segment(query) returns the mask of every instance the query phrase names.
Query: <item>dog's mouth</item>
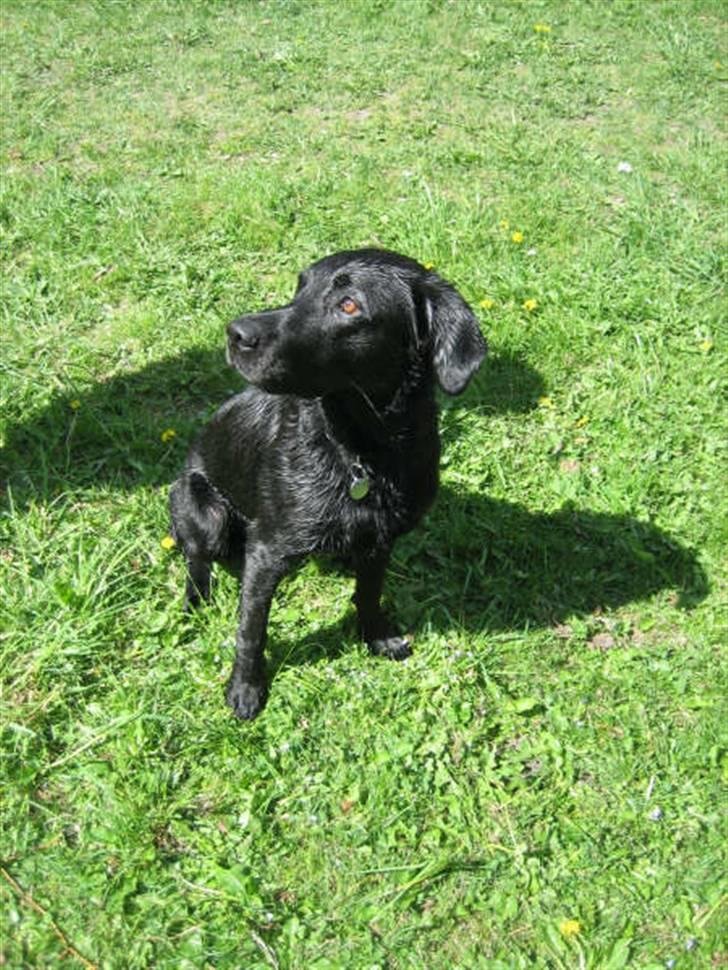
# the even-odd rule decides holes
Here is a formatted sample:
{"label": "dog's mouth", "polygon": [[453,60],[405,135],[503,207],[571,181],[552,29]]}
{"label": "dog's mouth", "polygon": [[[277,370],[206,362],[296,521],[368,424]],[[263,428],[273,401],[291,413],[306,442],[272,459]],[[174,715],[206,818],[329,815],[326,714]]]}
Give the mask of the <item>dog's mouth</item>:
{"label": "dog's mouth", "polygon": [[260,348],[254,343],[244,343],[230,337],[226,347],[226,362],[239,372],[243,377],[252,382],[256,382],[256,375],[267,368],[262,364]]}
{"label": "dog's mouth", "polygon": [[259,352],[254,348],[250,347],[242,348],[231,340],[226,347],[226,361],[250,384],[268,393],[275,394],[293,394],[300,397],[318,397],[322,393],[318,390],[296,386],[281,364],[277,367],[269,360],[263,361]]}
{"label": "dog's mouth", "polygon": [[232,367],[248,382],[262,387],[264,380],[264,375],[257,359],[257,356],[253,350],[242,350],[239,348],[228,345],[226,352],[226,362]]}
{"label": "dog's mouth", "polygon": [[242,366],[244,366],[243,361],[240,360],[236,352],[231,345],[231,341],[228,341],[225,351],[225,358],[227,364],[242,373]]}

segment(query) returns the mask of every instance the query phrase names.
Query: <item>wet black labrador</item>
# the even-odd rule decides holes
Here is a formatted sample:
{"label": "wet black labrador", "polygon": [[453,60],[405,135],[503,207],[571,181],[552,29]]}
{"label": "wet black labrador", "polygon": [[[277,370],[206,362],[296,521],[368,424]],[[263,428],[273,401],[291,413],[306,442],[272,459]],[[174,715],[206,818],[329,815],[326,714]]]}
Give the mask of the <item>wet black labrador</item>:
{"label": "wet black labrador", "polygon": [[223,404],[191,448],[183,474],[173,486],[170,501],[173,533],[187,561],[186,603],[190,609],[209,596],[211,563],[221,562],[242,576],[241,607],[234,665],[225,695],[236,716],[250,720],[258,714],[267,699],[264,652],[269,607],[278,582],[295,561],[311,553],[330,553],[353,568],[356,578],[354,598],[361,633],[372,653],[394,659],[406,658],[411,648],[379,605],[385,571],[394,539],[414,527],[433,500],[437,489],[440,447],[434,384],[450,394],[461,393],[482,361],[487,348],[471,309],[451,285],[409,258],[386,251],[365,249],[338,253],[318,261],[301,274],[293,301],[284,307],[240,317],[228,326],[228,361],[253,385]]}

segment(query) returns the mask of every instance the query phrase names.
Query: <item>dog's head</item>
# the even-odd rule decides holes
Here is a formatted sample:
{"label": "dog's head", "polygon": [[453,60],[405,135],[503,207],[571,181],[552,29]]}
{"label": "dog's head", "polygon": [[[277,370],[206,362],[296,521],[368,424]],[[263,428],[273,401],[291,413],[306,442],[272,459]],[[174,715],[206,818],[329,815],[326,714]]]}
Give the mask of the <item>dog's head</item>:
{"label": "dog's head", "polygon": [[320,260],[301,273],[294,299],[284,307],[244,316],[228,326],[228,360],[248,381],[269,392],[316,398],[356,387],[378,401],[385,401],[396,392],[413,361],[428,363],[442,389],[451,395],[462,392],[486,354],[486,344],[471,309],[452,286],[410,258],[382,250],[368,249],[338,253]]}

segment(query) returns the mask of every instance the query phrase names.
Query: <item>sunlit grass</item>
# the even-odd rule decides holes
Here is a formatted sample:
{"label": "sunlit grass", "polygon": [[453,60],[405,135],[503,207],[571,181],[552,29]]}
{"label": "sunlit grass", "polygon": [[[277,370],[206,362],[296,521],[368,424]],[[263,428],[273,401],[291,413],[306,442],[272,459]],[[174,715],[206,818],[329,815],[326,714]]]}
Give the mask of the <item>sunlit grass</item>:
{"label": "sunlit grass", "polygon": [[[723,112],[725,9],[710,0],[596,3],[181,3],[5,2],[0,13],[3,64],[0,217],[3,258],[0,381],[3,507],[0,528],[3,771],[0,953],[7,966],[191,967],[390,968],[696,967],[724,961],[725,890],[720,785],[725,781],[726,497]],[[287,300],[302,266],[330,251],[362,245],[391,247],[437,267],[474,305],[492,354],[464,398],[442,400],[443,490],[426,523],[396,546],[386,596],[414,638],[415,655],[402,666],[371,660],[355,635],[350,578],[312,562],[282,583],[270,616],[271,700],[260,719],[243,726],[230,717],[221,692],[232,657],[237,591],[232,578],[220,576],[210,608],[191,620],[180,613],[184,570],[169,539],[165,495],[196,429],[240,383],[223,361],[224,324],[237,313]]]}

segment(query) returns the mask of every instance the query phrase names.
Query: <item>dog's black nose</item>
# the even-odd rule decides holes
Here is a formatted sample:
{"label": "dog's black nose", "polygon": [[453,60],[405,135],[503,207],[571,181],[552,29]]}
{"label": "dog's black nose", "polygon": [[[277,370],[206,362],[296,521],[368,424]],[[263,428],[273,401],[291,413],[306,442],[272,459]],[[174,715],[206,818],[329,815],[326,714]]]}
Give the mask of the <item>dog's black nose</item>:
{"label": "dog's black nose", "polygon": [[228,327],[228,336],[231,346],[238,350],[242,351],[255,349],[258,345],[259,341],[259,335],[244,319],[233,321]]}

